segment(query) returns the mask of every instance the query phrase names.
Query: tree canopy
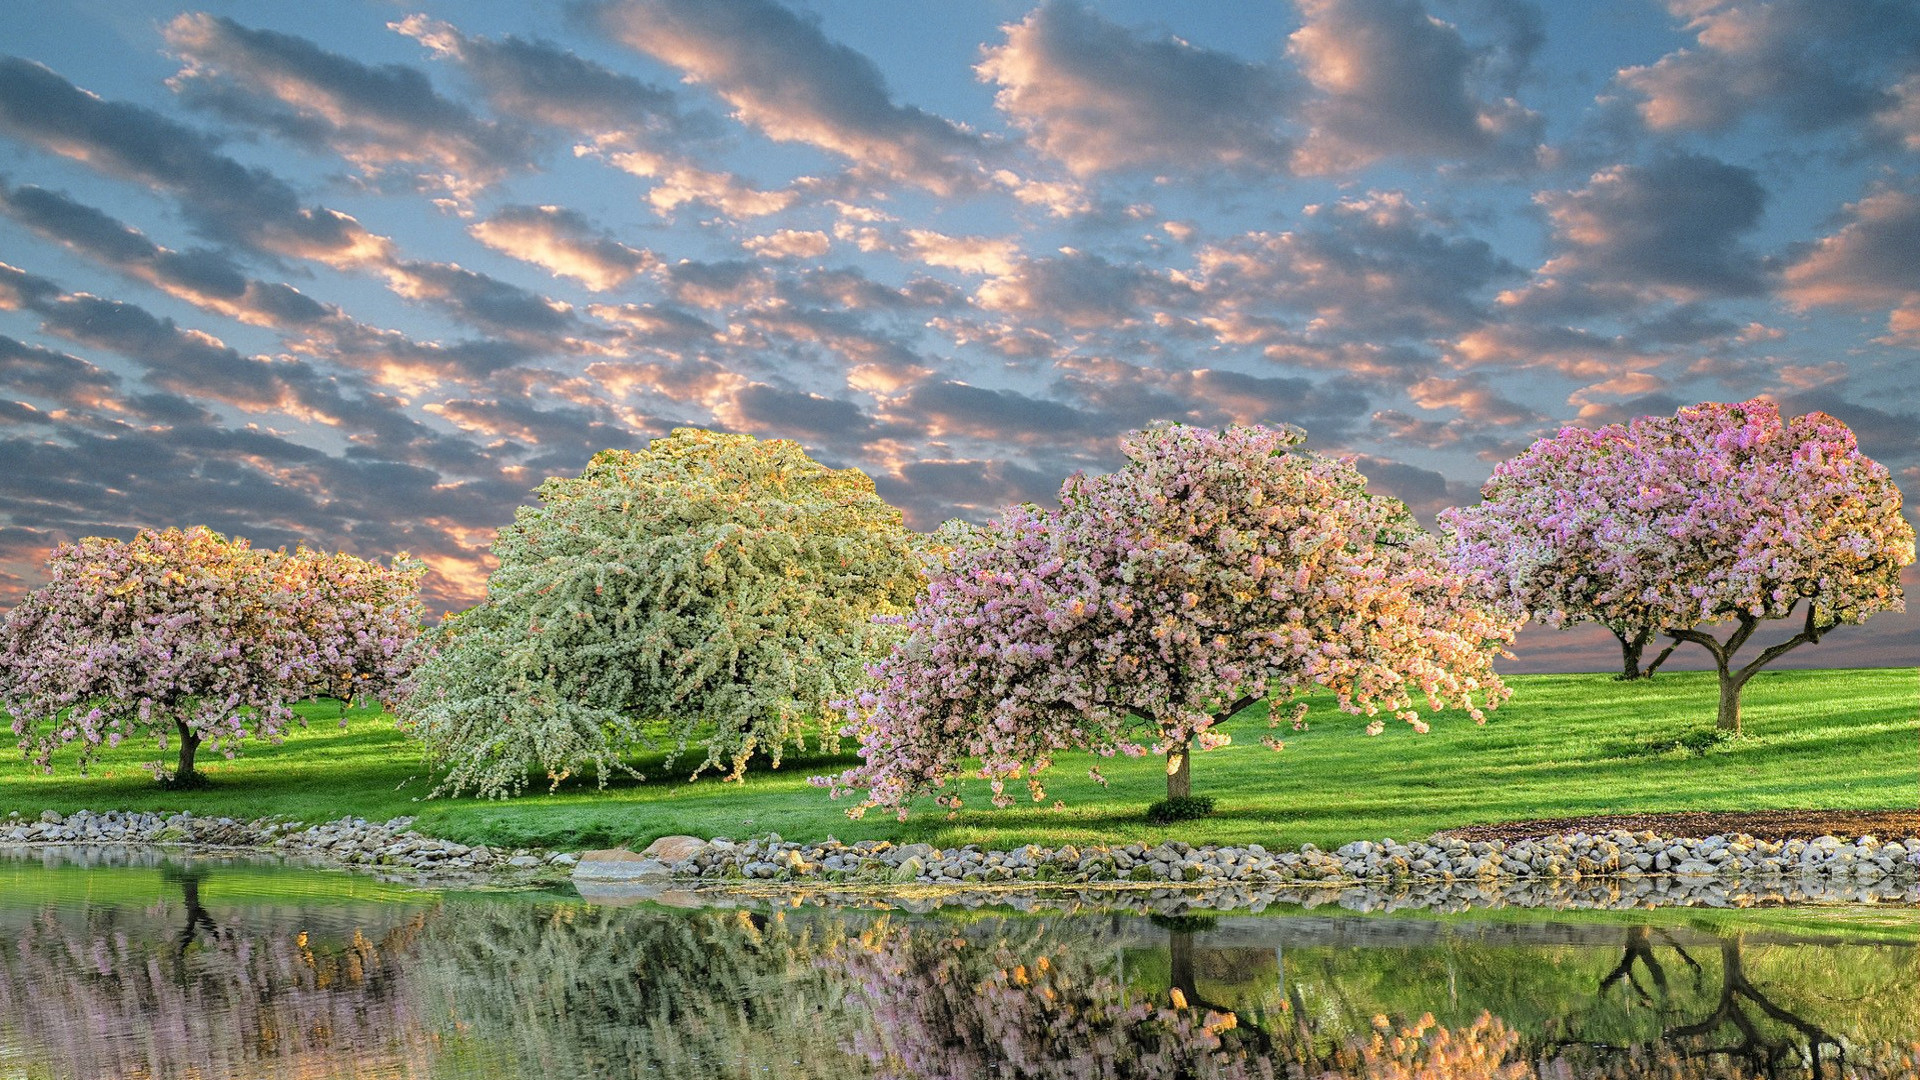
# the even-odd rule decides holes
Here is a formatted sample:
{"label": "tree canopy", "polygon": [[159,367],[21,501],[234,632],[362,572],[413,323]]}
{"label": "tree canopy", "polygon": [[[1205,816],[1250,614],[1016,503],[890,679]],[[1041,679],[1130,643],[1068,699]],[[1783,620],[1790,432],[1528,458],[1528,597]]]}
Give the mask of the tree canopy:
{"label": "tree canopy", "polygon": [[386,567],[347,555],[260,550],[202,527],[142,531],[129,541],[93,537],[57,548],[48,560],[48,582],[22,599],[0,623],[0,703],[10,714],[22,750],[49,771],[55,750],[77,742],[82,771],[99,749],[144,731],[179,745],[175,782],[193,781],[195,753],[203,742],[231,757],[249,736],[276,739],[293,716],[290,703],[318,693],[382,693],[403,673],[417,629],[419,565],[403,554]]}
{"label": "tree canopy", "polygon": [[[1736,404],[1706,403],[1589,432],[1567,431],[1497,468],[1480,505],[1451,515],[1456,554],[1467,570],[1501,580],[1520,605],[1550,624],[1588,619],[1617,627],[1651,627],[1677,642],[1698,643],[1713,656],[1721,683],[1719,727],[1739,731],[1739,689],[1762,667],[1802,644],[1817,642],[1831,629],[1905,607],[1899,572],[1915,560],[1914,530],[1901,515],[1901,494],[1885,467],[1862,454],[1848,425],[1821,412],[1784,420],[1774,402],[1755,400]],[[1795,618],[1800,630],[1737,667],[1732,658],[1766,621]],[[1706,628],[1731,623],[1724,640]]]}
{"label": "tree canopy", "polygon": [[1663,543],[1653,527],[1653,507],[1633,495],[1644,463],[1636,459],[1627,425],[1617,424],[1595,429],[1567,428],[1499,464],[1481,490],[1482,502],[1470,508],[1442,511],[1442,521],[1456,560],[1464,571],[1493,578],[1526,615],[1556,628],[1591,621],[1610,630],[1622,646],[1623,679],[1644,677],[1641,660],[1645,647],[1666,621],[1657,577],[1667,569],[1651,549]]}
{"label": "tree canopy", "polygon": [[874,669],[879,685],[844,705],[865,761],[830,783],[865,795],[853,813],[880,806],[904,814],[911,798],[935,793],[948,807],[960,802],[947,786],[975,756],[999,806],[1011,803],[1006,784],[1025,777],[1036,800],[1044,795],[1040,777],[1062,749],[1168,754],[1169,799],[1187,795],[1191,747],[1223,744],[1218,725],[1245,708],[1315,686],[1332,689],[1345,710],[1370,716],[1387,711],[1424,730],[1416,704],[1465,707],[1477,720],[1506,693],[1490,662],[1511,639],[1514,620],[1480,602],[1474,585],[1452,574],[1439,548],[1399,501],[1370,493],[1353,464],[1304,451],[1300,430],[1246,426],[1220,431],[1167,425],[1132,434],[1124,443],[1128,462],[1110,475],[1072,477],[1061,487],[1059,511],[1021,505],[970,536],[961,532],[905,625],[905,639]]}
{"label": "tree canopy", "polygon": [[873,617],[903,613],[923,580],[913,536],[863,472],[823,467],[793,442],[681,428],[638,451],[603,451],[577,477],[549,479],[493,544],[498,563],[482,603],[445,621],[397,710],[402,723],[448,771],[439,791],[509,795],[523,790],[531,766],[554,781],[591,769],[603,784],[636,750],[665,745],[675,756],[696,744],[705,751],[693,772],[728,765],[736,776],[756,751],[774,759],[811,736],[831,746],[837,734],[826,705],[854,690],[866,663],[884,653],[895,631]]}

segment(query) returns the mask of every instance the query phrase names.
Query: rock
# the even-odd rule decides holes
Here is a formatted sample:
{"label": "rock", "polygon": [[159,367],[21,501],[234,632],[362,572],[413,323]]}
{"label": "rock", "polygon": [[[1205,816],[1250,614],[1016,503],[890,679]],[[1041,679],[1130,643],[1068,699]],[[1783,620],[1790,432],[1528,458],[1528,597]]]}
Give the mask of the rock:
{"label": "rock", "polygon": [[41,822],[53,825],[61,825],[65,823],[65,818],[60,814],[51,810],[46,810],[40,816]]}
{"label": "rock", "polygon": [[680,862],[697,854],[707,847],[707,841],[696,837],[683,835],[668,835],[654,840],[641,854],[646,857],[655,858],[667,863]]}
{"label": "rock", "polygon": [[507,861],[506,866],[511,869],[527,869],[541,866],[543,861],[540,857],[530,854],[513,856]]}
{"label": "rock", "polygon": [[581,853],[572,870],[572,877],[577,879],[603,881],[627,881],[670,877],[670,872],[665,862],[623,849],[609,849]]}

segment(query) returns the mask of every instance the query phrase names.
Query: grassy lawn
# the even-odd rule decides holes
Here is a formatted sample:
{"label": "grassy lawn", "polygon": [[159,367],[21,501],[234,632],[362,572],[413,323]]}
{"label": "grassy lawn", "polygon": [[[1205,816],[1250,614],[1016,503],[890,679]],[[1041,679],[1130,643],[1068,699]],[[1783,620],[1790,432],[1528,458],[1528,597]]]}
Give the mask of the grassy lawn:
{"label": "grassy lawn", "polygon": [[1632,811],[1822,808],[1885,809],[1920,805],[1920,668],[1764,672],[1746,687],[1743,739],[1697,752],[1660,746],[1712,726],[1716,689],[1711,673],[1666,673],[1650,683],[1617,683],[1605,674],[1514,676],[1514,698],[1479,728],[1458,714],[1435,717],[1431,733],[1420,736],[1396,721],[1378,738],[1362,734],[1363,723],[1316,699],[1309,732],[1280,731],[1287,748],[1278,754],[1259,745],[1266,718],[1249,714],[1231,725],[1236,744],[1195,758],[1194,790],[1218,798],[1219,814],[1204,821],[1165,827],[1147,825],[1140,810],[1165,793],[1160,761],[1116,759],[1100,763],[1111,784],[1104,789],[1087,778],[1088,755],[1063,755],[1052,770],[1047,802],[993,811],[984,784],[969,784],[967,808],[951,819],[928,803],[903,824],[886,815],[853,822],[806,777],[843,768],[852,758],[789,759],[780,770],[752,770],[741,783],[685,782],[685,767],[665,772],[657,759],[636,762],[652,778],[595,789],[591,779],[507,801],[426,798],[433,784],[417,753],[379,712],[352,712],[343,731],[333,702],[305,707],[313,725],[277,746],[253,743],[237,761],[202,758],[212,789],[178,794],[157,789],[139,763],[159,757],[153,746],[126,744],[81,778],[64,762],[53,776],[38,775],[23,762],[0,762],[0,811],[163,809],[246,818],[271,815],[306,820],[413,815],[425,831],[470,842],[567,848],[636,843],[671,833],[738,837],[775,831],[790,839],[883,837],[948,845],[1187,840],[1194,842],[1334,845],[1361,838],[1419,839],[1439,829],[1476,823]]}

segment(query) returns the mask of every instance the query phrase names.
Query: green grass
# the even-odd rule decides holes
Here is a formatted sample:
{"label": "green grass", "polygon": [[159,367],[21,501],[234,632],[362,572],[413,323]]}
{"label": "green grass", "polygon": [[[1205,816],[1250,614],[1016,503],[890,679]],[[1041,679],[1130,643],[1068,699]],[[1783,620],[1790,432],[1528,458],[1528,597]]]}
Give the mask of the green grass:
{"label": "green grass", "polygon": [[1050,775],[1047,803],[992,810],[983,783],[969,783],[967,808],[951,818],[928,802],[905,823],[877,814],[855,823],[806,777],[845,768],[852,758],[790,758],[780,770],[754,769],[741,782],[686,781],[687,766],[666,770],[656,758],[636,762],[651,779],[596,788],[590,779],[508,801],[426,798],[434,783],[415,751],[378,712],[352,712],[343,731],[332,702],[305,707],[314,724],[277,746],[253,743],[237,761],[202,758],[214,787],[190,792],[160,791],[139,764],[160,756],[152,746],[127,745],[105,756],[85,778],[63,762],[54,776],[40,776],[23,763],[0,763],[0,812],[91,809],[191,810],[196,814],[307,820],[413,815],[425,831],[469,842],[562,848],[641,842],[671,833],[738,837],[775,831],[790,839],[886,837],[945,845],[1157,841],[1333,845],[1360,838],[1420,839],[1439,829],[1476,823],[1621,812],[1800,808],[1881,809],[1920,806],[1920,668],[1764,672],[1746,687],[1744,738],[1726,743],[1688,736],[1712,727],[1716,691],[1711,673],[1666,673],[1651,682],[1617,683],[1604,674],[1515,676],[1513,699],[1480,728],[1456,714],[1436,716],[1427,736],[1392,721],[1383,736],[1365,737],[1363,723],[1316,698],[1308,732],[1280,731],[1287,748],[1278,754],[1259,745],[1266,718],[1249,714],[1230,725],[1236,744],[1195,758],[1194,791],[1217,799],[1218,813],[1204,820],[1154,827],[1142,813],[1165,789],[1158,759],[1099,761],[1111,784],[1104,789],[1087,778],[1090,755],[1062,755]]}

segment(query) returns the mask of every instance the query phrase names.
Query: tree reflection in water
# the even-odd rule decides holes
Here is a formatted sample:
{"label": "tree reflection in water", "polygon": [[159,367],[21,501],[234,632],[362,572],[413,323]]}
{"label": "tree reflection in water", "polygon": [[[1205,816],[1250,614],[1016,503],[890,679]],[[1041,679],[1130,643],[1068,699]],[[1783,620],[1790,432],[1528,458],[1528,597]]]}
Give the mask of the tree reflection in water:
{"label": "tree reflection in water", "polygon": [[190,864],[163,870],[169,897],[149,906],[98,901],[0,909],[0,1075],[79,1077],[300,1076],[676,1077],[883,1078],[887,1080],[1119,1080],[1130,1077],[1445,1080],[1761,1077],[1920,1077],[1914,948],[1771,944],[1752,934],[1526,923],[1457,933],[1444,923],[1374,919],[994,915],[975,912],[926,917],[841,909],[776,912],[615,909],[534,898],[458,896],[392,905],[237,905],[221,902],[220,869]]}
{"label": "tree reflection in water", "polygon": [[[220,925],[201,900],[201,888],[212,874],[205,866],[164,866],[162,879],[180,889],[181,902],[162,900],[144,908],[133,904],[47,905],[21,924],[9,919],[0,954],[0,1043],[23,1047],[45,1067],[26,1074],[94,1078],[129,1077],[320,1076],[403,1075],[430,1055],[433,1046],[414,1011],[403,972],[426,913],[397,907],[387,913],[396,921],[327,941],[294,928],[265,931],[234,923]],[[0,1044],[0,1064],[9,1058]]]}
{"label": "tree reflection in water", "polygon": [[[1871,1048],[1849,1065],[1849,1043],[1804,1014],[1775,1001],[1776,994],[1757,984],[1749,975],[1744,959],[1745,935],[1734,933],[1719,939],[1719,985],[1710,1009],[1695,1019],[1665,1025],[1658,1039],[1628,1046],[1597,1041],[1562,1040],[1562,1045],[1578,1045],[1597,1059],[1620,1056],[1632,1062],[1662,1056],[1699,1064],[1700,1069],[1756,1078],[1902,1075],[1897,1054],[1888,1062],[1885,1048]],[[1618,984],[1630,988],[1641,1001],[1673,1017],[1685,1012],[1687,1005],[1675,1000],[1648,927],[1629,927],[1621,961],[1598,985],[1602,996]],[[1668,947],[1689,969],[1697,991],[1707,981],[1706,968],[1679,943],[1668,939]],[[1636,966],[1647,971],[1654,988],[1651,992],[1634,977]],[[1901,1006],[1897,998],[1879,1003],[1881,1007],[1898,1010]],[[1920,1025],[1920,1018],[1908,1013],[1910,1021]]]}

